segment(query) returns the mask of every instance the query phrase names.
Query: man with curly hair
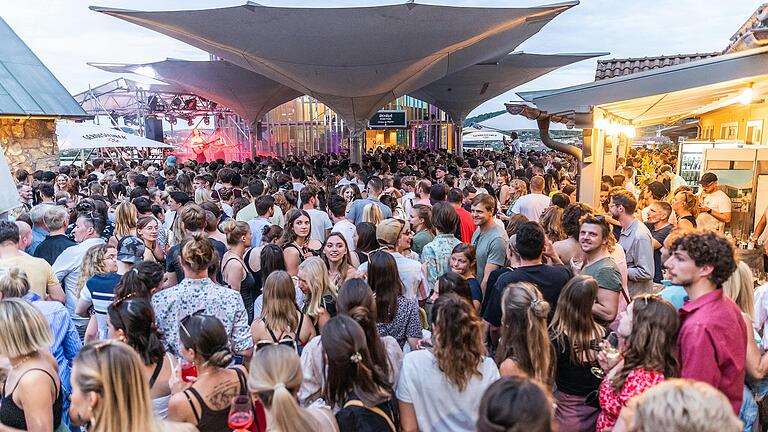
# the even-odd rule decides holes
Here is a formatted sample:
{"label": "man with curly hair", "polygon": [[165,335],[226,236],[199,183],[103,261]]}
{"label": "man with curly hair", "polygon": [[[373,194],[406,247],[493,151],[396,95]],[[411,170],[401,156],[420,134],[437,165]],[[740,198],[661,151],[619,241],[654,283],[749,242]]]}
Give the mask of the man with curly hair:
{"label": "man with curly hair", "polygon": [[697,232],[685,235],[673,242],[670,256],[665,262],[672,284],[683,286],[690,300],[680,309],[681,325],[678,343],[681,368],[681,377],[706,382],[723,392],[728,398],[737,415],[742,402],[746,352],[746,326],[739,307],[721,291],[722,285],[736,269],[736,261],[731,243],[721,235],[710,232]]}

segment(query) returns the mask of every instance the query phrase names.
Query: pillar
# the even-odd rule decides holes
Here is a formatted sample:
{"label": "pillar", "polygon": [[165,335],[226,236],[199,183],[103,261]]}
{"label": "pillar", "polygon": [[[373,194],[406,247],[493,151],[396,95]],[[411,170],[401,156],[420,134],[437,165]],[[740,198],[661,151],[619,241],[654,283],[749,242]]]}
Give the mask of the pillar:
{"label": "pillar", "polygon": [[365,128],[357,128],[353,129],[350,129],[350,159],[352,163],[356,163],[362,165],[362,155],[364,151],[365,145]]}

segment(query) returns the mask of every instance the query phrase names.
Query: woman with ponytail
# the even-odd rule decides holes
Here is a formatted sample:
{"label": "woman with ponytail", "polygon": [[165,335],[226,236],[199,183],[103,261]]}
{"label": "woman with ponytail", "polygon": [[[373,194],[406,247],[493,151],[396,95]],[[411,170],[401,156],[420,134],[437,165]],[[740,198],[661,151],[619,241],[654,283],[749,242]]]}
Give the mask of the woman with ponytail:
{"label": "woman with ponytail", "polygon": [[324,391],[324,399],[329,405],[342,407],[336,416],[340,429],[346,431],[397,431],[397,409],[393,396],[393,389],[381,367],[375,364],[367,346],[365,333],[360,325],[349,316],[341,315],[330,319],[322,331],[322,345],[328,360],[326,384]]}
{"label": "woman with ponytail", "polygon": [[232,398],[239,395],[247,395],[246,380],[246,370],[241,366],[227,367],[234,361],[234,355],[230,348],[227,333],[221,321],[214,316],[195,314],[182,318],[179,329],[180,353],[184,360],[195,365],[197,372],[197,378],[191,386],[183,387],[188,384],[181,381],[180,371],[174,371],[172,379],[172,395],[168,409],[168,419],[193,424],[201,431],[212,432],[229,432],[228,417]]}
{"label": "woman with ponytail", "polygon": [[465,299],[454,293],[438,296],[432,307],[433,349],[413,351],[405,355],[397,389],[402,431],[424,431],[441,430],[474,432],[479,410],[480,401],[486,389],[499,378],[499,371],[493,360],[487,357],[482,337],[483,324],[474,307]]}
{"label": "woman with ponytail", "polygon": [[248,382],[248,389],[254,402],[259,402],[265,407],[267,427],[270,432],[339,432],[338,426],[332,412],[326,408],[315,407],[303,408],[297,403],[297,394],[302,383],[302,372],[299,359],[294,350],[286,345],[267,345],[256,351],[251,361],[250,372]]}
{"label": "woman with ponytail", "polygon": [[502,297],[502,319],[501,338],[496,353],[496,360],[502,376],[519,376],[532,378],[551,388],[553,373],[553,349],[549,339],[546,320],[551,306],[544,300],[540,292],[534,285],[524,282],[517,282],[507,286]]}
{"label": "woman with ponytail", "polygon": [[148,299],[129,295],[129,297],[120,297],[108,307],[108,326],[110,339],[117,339],[127,344],[137,352],[144,365],[144,372],[149,378],[149,386],[154,414],[160,418],[167,418],[168,405],[171,395],[171,390],[168,382],[171,375],[172,364],[170,359],[165,356],[165,351],[156,328],[154,314]]}
{"label": "woman with ponytail", "polygon": [[134,265],[132,270],[124,274],[115,289],[115,298],[143,298],[150,300],[153,294],[161,289],[164,276],[164,267],[156,262],[148,261],[143,261]]}
{"label": "woman with ponytail", "polygon": [[[377,319],[375,299],[372,290],[364,280],[356,278],[346,281],[340,288],[337,301],[339,314],[346,315],[350,317],[359,324],[365,335],[367,349],[370,355],[373,367],[381,374],[387,377],[387,383],[394,389],[398,379],[403,357],[402,349],[396,340],[390,336],[379,337],[376,326]],[[322,396],[322,391],[326,382],[326,369],[325,353],[323,349],[322,337],[318,336],[312,339],[305,347],[301,355],[302,367],[304,378],[299,394],[299,398],[302,403],[307,404]]]}

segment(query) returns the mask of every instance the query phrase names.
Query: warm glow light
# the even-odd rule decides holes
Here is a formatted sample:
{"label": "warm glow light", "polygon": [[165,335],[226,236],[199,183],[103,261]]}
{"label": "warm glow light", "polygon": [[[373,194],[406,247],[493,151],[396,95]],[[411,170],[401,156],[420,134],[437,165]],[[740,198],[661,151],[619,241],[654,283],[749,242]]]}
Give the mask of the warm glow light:
{"label": "warm glow light", "polygon": [[636,134],[636,130],[635,127],[630,125],[631,126],[624,126],[622,129],[623,134],[628,138],[635,138]]}
{"label": "warm glow light", "polygon": [[748,105],[751,103],[753,95],[753,91],[751,88],[747,88],[743,90],[743,91],[737,98],[740,103],[744,105]]}

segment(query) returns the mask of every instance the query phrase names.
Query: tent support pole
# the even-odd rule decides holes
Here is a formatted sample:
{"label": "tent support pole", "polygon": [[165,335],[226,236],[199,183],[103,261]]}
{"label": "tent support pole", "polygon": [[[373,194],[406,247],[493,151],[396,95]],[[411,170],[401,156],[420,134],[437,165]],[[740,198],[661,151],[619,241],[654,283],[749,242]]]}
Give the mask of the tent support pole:
{"label": "tent support pole", "polygon": [[356,163],[362,165],[362,159],[363,149],[365,145],[364,139],[365,135],[365,128],[356,128],[354,129],[350,129],[350,159],[352,163]]}

